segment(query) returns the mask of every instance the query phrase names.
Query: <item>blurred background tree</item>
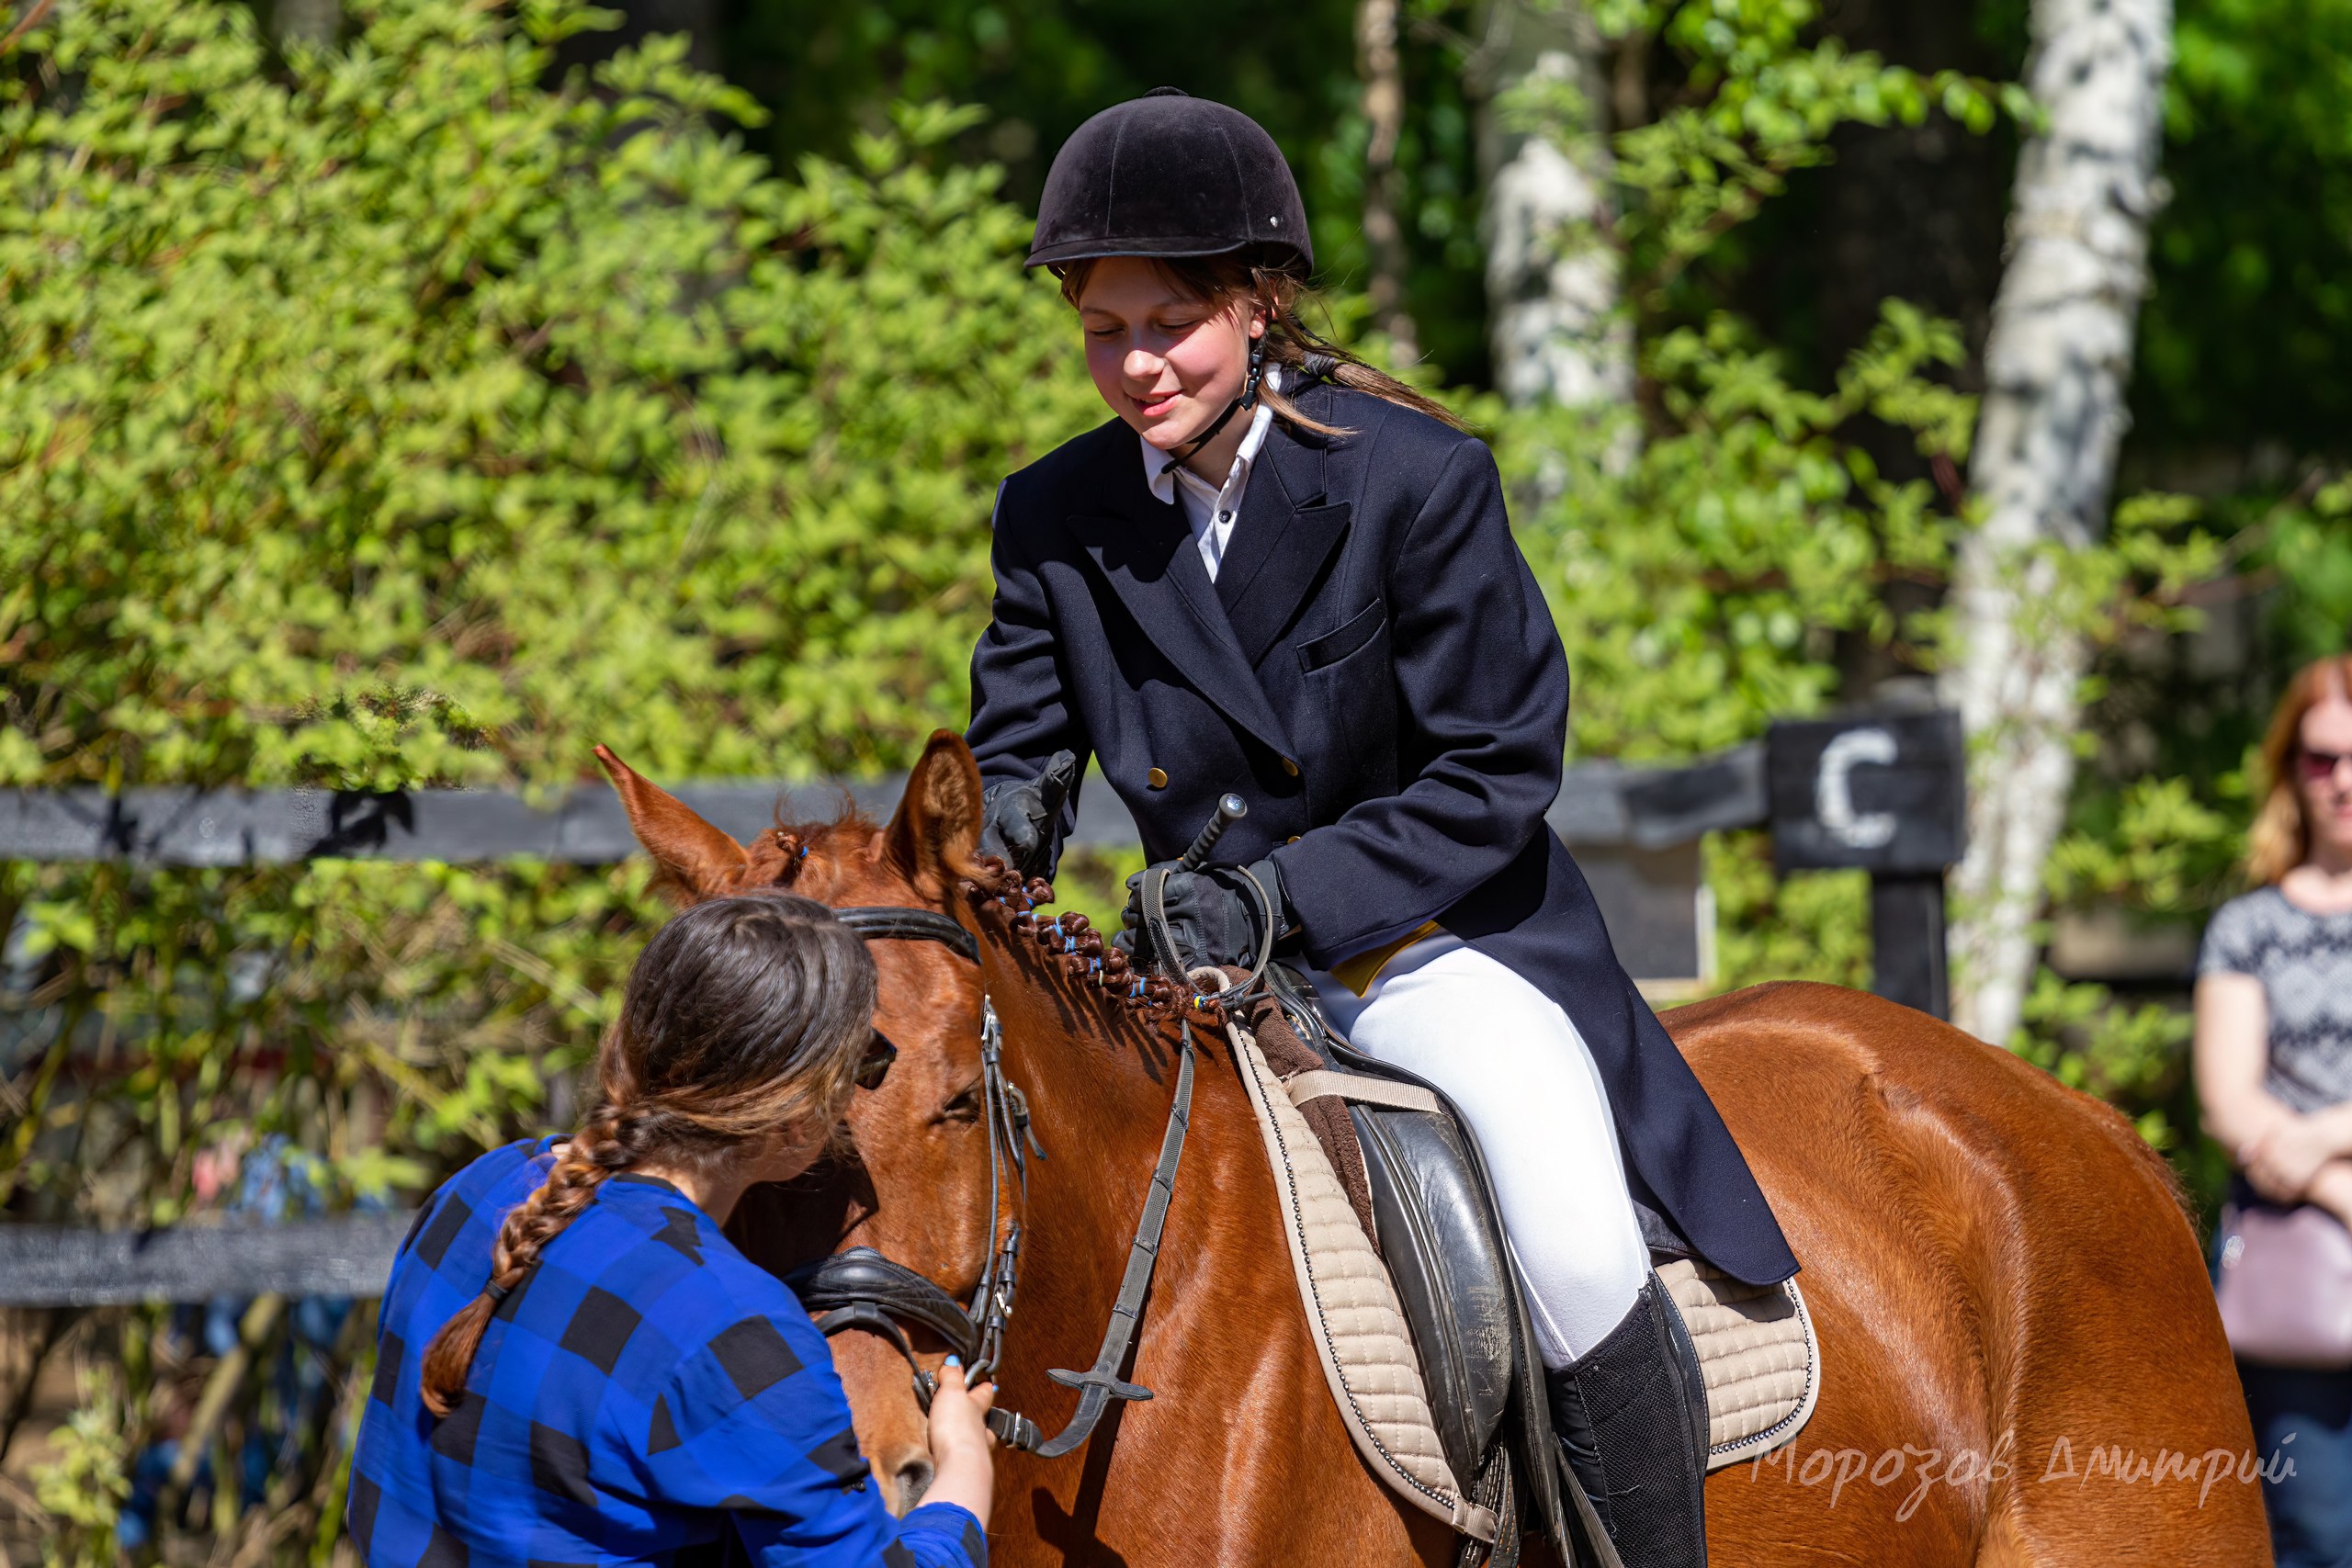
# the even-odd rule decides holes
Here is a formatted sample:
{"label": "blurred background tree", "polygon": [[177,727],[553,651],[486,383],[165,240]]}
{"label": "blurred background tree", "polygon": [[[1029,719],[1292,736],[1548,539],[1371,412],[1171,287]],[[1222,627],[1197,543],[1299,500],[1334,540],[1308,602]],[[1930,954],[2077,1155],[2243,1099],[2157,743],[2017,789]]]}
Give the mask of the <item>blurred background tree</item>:
{"label": "blurred background tree", "polygon": [[[1490,432],[1576,668],[1577,753],[1667,761],[1754,737],[1770,718],[1849,703],[1925,701],[1950,652],[1944,588],[1973,515],[1968,464],[2019,140],[2026,0],[1320,0],[1283,11],[1205,0],[1177,18],[1136,0],[645,0],[597,14],[571,0],[0,2],[0,784],[571,783],[599,739],[662,778],[878,771],[964,709],[964,659],[986,611],[986,512],[997,479],[1101,417],[1060,304],[1017,260],[1051,152],[1088,114],[1162,83],[1238,105],[1274,132],[1304,184],[1335,329],[1450,398]],[[2182,1061],[2188,943],[2230,882],[2245,813],[2244,760],[2283,668],[2341,645],[2352,614],[2352,490],[2346,487],[2352,0],[2184,0],[2164,103],[2163,178],[2111,528],[2067,580],[2092,659],[2073,793],[2014,1048],[2126,1108],[2211,1192]],[[569,1119],[565,1090],[650,917],[639,869],[335,866],[199,872],[0,865],[0,1192],[7,1219],[126,1224],[407,1201],[483,1145]],[[27,1320],[0,1341],[0,1509],[51,1560],[334,1557],[350,1415],[367,1385],[366,1310],[257,1316],[236,1304]],[[1758,838],[1711,843],[1725,985],[1786,975],[1868,981],[1860,879],[1774,876]],[[257,1369],[209,1428],[190,1430],[207,1379]],[[1127,866],[1110,857],[1073,880],[1104,899]],[[81,1414],[39,1437],[17,1429],[62,1397]]]}

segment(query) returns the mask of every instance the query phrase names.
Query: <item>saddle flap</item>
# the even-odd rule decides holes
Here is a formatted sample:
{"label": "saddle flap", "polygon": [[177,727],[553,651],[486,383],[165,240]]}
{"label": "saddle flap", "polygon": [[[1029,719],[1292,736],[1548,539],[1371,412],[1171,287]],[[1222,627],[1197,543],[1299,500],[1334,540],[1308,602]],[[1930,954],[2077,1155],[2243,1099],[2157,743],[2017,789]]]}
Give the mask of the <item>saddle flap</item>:
{"label": "saddle flap", "polygon": [[1501,1427],[1512,1393],[1516,1306],[1507,1256],[1461,1131],[1447,1113],[1360,1103],[1351,1106],[1370,1187],[1380,1250],[1414,1333],[1432,1415],[1456,1475],[1475,1476]]}

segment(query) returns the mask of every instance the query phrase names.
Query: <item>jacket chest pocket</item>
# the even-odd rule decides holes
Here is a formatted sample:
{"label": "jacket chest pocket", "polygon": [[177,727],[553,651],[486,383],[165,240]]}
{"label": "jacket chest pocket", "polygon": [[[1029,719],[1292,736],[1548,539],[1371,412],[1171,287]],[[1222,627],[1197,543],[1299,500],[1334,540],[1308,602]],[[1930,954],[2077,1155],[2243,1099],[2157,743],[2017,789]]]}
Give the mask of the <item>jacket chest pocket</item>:
{"label": "jacket chest pocket", "polygon": [[1311,754],[1309,783],[1317,820],[1329,818],[1358,800],[1395,793],[1397,786],[1397,696],[1385,603],[1378,598],[1336,628],[1296,646],[1306,705],[1318,739],[1300,742]]}
{"label": "jacket chest pocket", "polygon": [[1377,598],[1339,627],[1297,645],[1296,650],[1303,672],[1311,674],[1344,661],[1372,645],[1385,627],[1385,604]]}

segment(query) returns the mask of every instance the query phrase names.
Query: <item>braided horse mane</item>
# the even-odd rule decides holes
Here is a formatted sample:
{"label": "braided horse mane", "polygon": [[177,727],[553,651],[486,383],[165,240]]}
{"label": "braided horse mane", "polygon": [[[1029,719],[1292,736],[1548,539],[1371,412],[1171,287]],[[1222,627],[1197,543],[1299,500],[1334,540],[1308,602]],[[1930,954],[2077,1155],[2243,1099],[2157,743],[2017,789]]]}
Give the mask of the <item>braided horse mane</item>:
{"label": "braided horse mane", "polygon": [[959,737],[943,729],[933,737],[893,822],[882,827],[847,797],[830,819],[790,821],[780,808],[771,827],[741,843],[633,771],[603,746],[595,751],[629,814],[633,829],[656,863],[651,889],[681,904],[729,893],[791,892],[833,907],[903,901],[908,894],[939,907],[961,897],[983,935],[1000,944],[1032,980],[1046,985],[1060,1001],[1089,1009],[1106,1034],[1125,1035],[1139,1023],[1162,1027],[1182,1017],[1213,1029],[1222,1026],[1222,1013],[1186,984],[1139,970],[1081,913],[1046,914],[1055,892],[1046,880],[1018,878],[996,857],[974,852],[969,836],[978,827],[978,774]]}
{"label": "braided horse mane", "polygon": [[[1082,912],[1047,913],[1057,892],[1044,878],[1021,878],[992,855],[975,856],[956,889],[972,912],[983,941],[993,941],[1005,949],[1027,978],[1052,990],[1060,1000],[1088,1009],[1105,1034],[1125,1034],[1137,1025],[1172,1024],[1185,1015],[1198,1027],[1222,1028],[1224,1014],[1192,987],[1139,968]],[[799,893],[826,903],[842,903],[842,880],[833,870],[842,857],[858,853],[881,829],[855,802],[844,801],[842,810],[830,819],[791,822],[779,812],[774,827],[749,847],[753,869],[745,880],[775,890]]]}

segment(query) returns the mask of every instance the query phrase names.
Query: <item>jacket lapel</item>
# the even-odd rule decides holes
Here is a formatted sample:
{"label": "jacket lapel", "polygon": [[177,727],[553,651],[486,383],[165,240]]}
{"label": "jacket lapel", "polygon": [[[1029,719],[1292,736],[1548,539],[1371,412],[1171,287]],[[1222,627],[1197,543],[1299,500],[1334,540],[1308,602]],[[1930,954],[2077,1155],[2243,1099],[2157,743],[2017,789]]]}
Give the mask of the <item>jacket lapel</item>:
{"label": "jacket lapel", "polygon": [[1165,654],[1198,692],[1237,724],[1284,756],[1291,754],[1287,736],[1234,637],[1193,539],[1178,506],[1159,502],[1146,486],[1134,446],[1124,446],[1124,480],[1116,471],[1104,475],[1100,491],[1109,502],[1108,514],[1072,515],[1068,523],[1075,537],[1153,645]]}
{"label": "jacket lapel", "polygon": [[1326,502],[1323,485],[1324,454],[1319,445],[1309,446],[1278,422],[1269,434],[1258,471],[1253,474],[1215,585],[1240,651],[1253,670],[1290,624],[1317,584],[1348,529],[1350,505]]}

